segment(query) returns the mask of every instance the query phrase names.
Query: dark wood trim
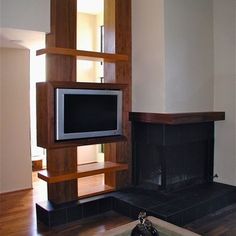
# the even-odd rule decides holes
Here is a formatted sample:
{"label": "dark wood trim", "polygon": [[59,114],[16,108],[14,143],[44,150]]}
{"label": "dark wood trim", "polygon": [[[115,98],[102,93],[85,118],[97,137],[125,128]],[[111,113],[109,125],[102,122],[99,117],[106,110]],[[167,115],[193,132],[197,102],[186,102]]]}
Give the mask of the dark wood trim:
{"label": "dark wood trim", "polygon": [[167,124],[172,125],[181,124],[196,123],[209,122],[216,121],[225,120],[225,112],[201,112],[181,113],[148,113],[134,112],[130,112],[129,116],[129,120],[133,122],[153,123],[154,124]]}

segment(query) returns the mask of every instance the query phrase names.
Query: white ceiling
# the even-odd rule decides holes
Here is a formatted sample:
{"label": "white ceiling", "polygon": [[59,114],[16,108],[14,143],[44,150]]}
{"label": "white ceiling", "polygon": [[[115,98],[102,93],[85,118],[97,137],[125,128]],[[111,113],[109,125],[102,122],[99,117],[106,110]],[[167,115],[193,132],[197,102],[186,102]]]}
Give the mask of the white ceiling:
{"label": "white ceiling", "polygon": [[[4,28],[0,28],[0,47],[17,48],[39,49],[44,47],[45,39],[45,34],[44,32],[40,32],[23,30]],[[89,14],[97,14],[103,11],[104,0],[77,0],[77,8],[79,12],[81,12]]]}
{"label": "white ceiling", "polygon": [[4,28],[0,28],[0,47],[15,48],[20,48],[37,49],[45,47],[45,33],[43,32],[39,32],[33,31],[23,30]]}

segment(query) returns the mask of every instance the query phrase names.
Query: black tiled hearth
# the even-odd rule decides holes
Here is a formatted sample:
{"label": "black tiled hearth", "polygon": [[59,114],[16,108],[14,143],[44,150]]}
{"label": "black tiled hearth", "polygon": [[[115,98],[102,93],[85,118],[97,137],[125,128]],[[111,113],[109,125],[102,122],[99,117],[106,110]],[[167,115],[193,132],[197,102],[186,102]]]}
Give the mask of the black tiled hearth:
{"label": "black tiled hearth", "polygon": [[[142,209],[147,211],[148,215],[152,215],[172,223],[182,226],[194,220],[228,205],[236,202],[236,187],[228,185],[213,182],[213,183],[200,184],[193,187],[178,191],[169,193],[162,193],[158,191],[144,190],[136,188],[132,188],[114,193],[113,196],[121,202],[115,210],[127,216],[136,218],[138,216],[130,214],[134,211]],[[121,207],[123,203],[124,207]]]}
{"label": "black tiled hearth", "polygon": [[36,204],[37,214],[38,219],[50,227],[71,222],[73,221],[92,216],[112,210],[136,220],[138,213],[142,210],[146,210],[148,215],[152,215],[177,225],[182,226],[196,219],[213,212],[230,204],[235,203],[236,199],[236,187],[228,185],[213,182],[199,185],[179,191],[168,193],[152,190],[146,190],[139,188],[131,188],[116,192],[86,199],[66,204],[58,205],[53,205],[47,202]]}

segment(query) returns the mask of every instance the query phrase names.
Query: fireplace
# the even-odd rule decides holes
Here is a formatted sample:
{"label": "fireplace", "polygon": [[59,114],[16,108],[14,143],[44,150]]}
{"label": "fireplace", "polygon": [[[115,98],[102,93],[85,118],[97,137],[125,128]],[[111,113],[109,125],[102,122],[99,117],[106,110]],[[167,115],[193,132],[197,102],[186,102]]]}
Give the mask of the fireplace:
{"label": "fireplace", "polygon": [[151,215],[177,225],[182,226],[196,219],[213,212],[230,204],[235,203],[236,195],[236,187],[215,182],[213,170],[214,160],[214,122],[220,120],[224,120],[225,116],[224,112],[202,112],[199,113],[159,114],[147,113],[130,113],[130,119],[132,123],[132,144],[133,152],[132,157],[133,183],[133,187],[117,192],[112,195],[116,198],[115,210],[123,214],[133,218],[140,211],[146,211],[148,215]]}
{"label": "fireplace", "polygon": [[[157,120],[160,114],[151,114],[153,119],[145,120],[145,113],[131,113],[133,140],[133,184],[138,187],[157,190],[168,191],[172,191],[199,184],[213,182],[214,145],[214,120],[206,119],[200,121],[192,118],[193,112],[188,120],[186,114],[181,115],[186,117],[181,121],[176,119],[171,122]],[[222,113],[217,113],[218,116],[214,119],[221,119],[225,115]],[[173,115],[167,114],[166,118]],[[142,120],[138,119],[142,116]]]}

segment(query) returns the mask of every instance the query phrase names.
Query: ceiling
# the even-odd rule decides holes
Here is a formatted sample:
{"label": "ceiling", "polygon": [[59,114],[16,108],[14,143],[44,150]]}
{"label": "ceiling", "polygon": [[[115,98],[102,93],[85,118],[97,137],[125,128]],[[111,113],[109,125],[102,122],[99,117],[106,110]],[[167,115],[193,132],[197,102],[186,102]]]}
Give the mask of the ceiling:
{"label": "ceiling", "polygon": [[0,28],[0,47],[11,48],[21,48],[36,49],[43,48],[45,44],[45,33],[43,32],[39,32],[33,31],[23,30],[4,28]]}
{"label": "ceiling", "polygon": [[[0,28],[0,47],[17,48],[21,48],[36,49],[43,48],[45,43],[45,34],[44,32],[40,32],[24,30],[5,28]],[[103,1],[105,0],[77,0],[77,6],[78,12],[80,12],[90,14],[97,14],[103,11]]]}

